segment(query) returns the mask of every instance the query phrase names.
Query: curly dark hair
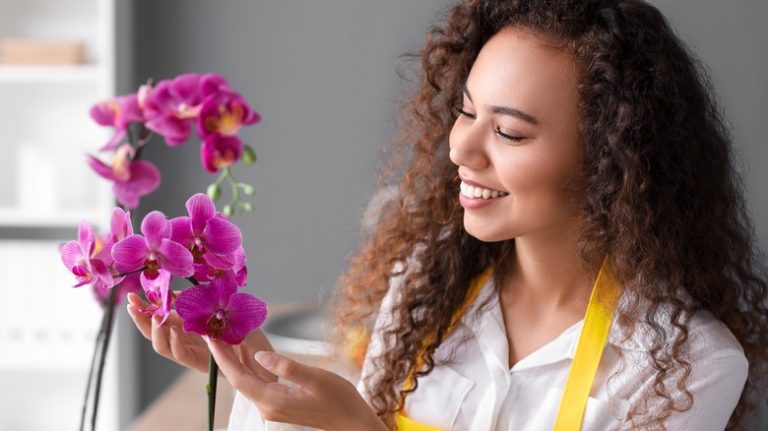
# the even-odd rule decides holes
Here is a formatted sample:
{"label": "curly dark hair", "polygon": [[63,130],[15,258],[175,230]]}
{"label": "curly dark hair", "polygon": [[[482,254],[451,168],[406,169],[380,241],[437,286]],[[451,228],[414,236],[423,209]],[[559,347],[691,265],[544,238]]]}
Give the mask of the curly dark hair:
{"label": "curly dark hair", "polygon": [[[748,381],[727,428],[737,429],[745,415],[764,394],[758,391],[765,381],[768,352],[767,272],[764,255],[753,241],[754,232],[742,194],[741,180],[733,165],[730,131],[720,112],[706,70],[673,31],[658,9],[642,0],[466,0],[451,7],[441,24],[430,28],[424,48],[403,58],[420,61],[418,88],[405,101],[397,148],[379,181],[385,185],[398,184],[399,195],[383,207],[380,221],[365,239],[339,283],[336,333],[343,335],[356,328],[368,330],[393,277],[405,274],[399,288],[403,298],[392,309],[393,325],[380,333],[388,347],[372,362],[380,373],[366,383],[374,410],[393,429],[393,415],[403,404],[402,384],[431,331],[437,335],[426,347],[426,367],[415,376],[427,375],[434,367],[433,353],[445,339],[451,316],[464,300],[471,280],[490,264],[496,281],[504,280],[505,260],[514,246],[514,240],[485,243],[469,235],[463,228],[462,210],[456,198],[459,184],[455,166],[448,158],[448,136],[462,99],[462,86],[483,44],[501,29],[512,26],[532,32],[573,56],[580,69],[579,88],[583,150],[580,171],[588,184],[582,210],[583,222],[579,237],[579,254],[586,268],[596,269],[607,254],[615,276],[633,299],[616,310],[616,321],[634,330],[636,323],[648,324],[656,335],[648,354],[656,373],[653,396],[661,398],[662,410],[644,421],[636,421],[639,412],[628,412],[634,427],[665,429],[664,420],[674,411],[688,410],[693,398],[686,385],[692,367],[684,348],[689,339],[688,316],[706,309],[730,329],[742,346],[750,365]],[[667,331],[656,313],[659,304],[669,305],[674,331]],[[638,297],[655,305],[640,311]]]}

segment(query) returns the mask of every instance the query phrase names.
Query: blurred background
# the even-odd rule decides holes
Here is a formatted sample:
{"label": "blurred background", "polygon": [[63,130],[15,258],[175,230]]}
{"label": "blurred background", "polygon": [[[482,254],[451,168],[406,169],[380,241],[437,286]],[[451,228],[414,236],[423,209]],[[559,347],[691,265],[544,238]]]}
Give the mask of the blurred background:
{"label": "blurred background", "polygon": [[[323,1],[206,0],[0,0],[0,125],[4,165],[0,173],[0,285],[6,309],[0,316],[0,430],[62,430],[76,428],[88,362],[101,313],[88,290],[73,291],[71,278],[58,258],[57,244],[75,238],[78,222],[86,218],[105,231],[112,206],[110,186],[86,167],[84,153],[95,153],[111,135],[88,118],[90,105],[118,94],[132,93],[149,78],[156,81],[187,72],[222,73],[262,117],[261,124],[244,128],[239,137],[255,148],[259,161],[254,165],[234,168],[239,180],[255,185],[255,211],[236,220],[243,232],[249,272],[248,290],[272,304],[318,303],[328,298],[357,243],[361,216],[376,188],[376,169],[382,165],[382,148],[394,138],[394,119],[405,87],[396,73],[397,56],[421,47],[428,28],[451,2],[445,0]],[[707,65],[722,106],[733,127],[737,158],[760,245],[768,250],[768,171],[762,168],[768,161],[764,127],[768,114],[768,59],[766,55],[768,3],[761,0],[654,0],[676,30]],[[177,379],[183,370],[157,355],[134,328],[121,305],[108,365],[100,415],[104,430],[126,429]],[[202,191],[216,178],[200,168],[199,142],[195,138],[177,150],[156,141],[147,146],[143,156],[159,165],[164,180],[156,192],[143,200],[133,220],[156,208],[171,217],[185,214],[184,203],[191,194]],[[24,42],[33,39],[59,43],[31,49],[57,63],[40,65],[40,58],[24,58]]]}

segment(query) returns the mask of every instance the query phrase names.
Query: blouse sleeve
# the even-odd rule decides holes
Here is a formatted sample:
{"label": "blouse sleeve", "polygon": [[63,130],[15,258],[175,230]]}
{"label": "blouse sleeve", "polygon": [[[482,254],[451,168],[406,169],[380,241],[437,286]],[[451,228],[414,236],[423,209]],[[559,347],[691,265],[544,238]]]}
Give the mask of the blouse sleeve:
{"label": "blouse sleeve", "polygon": [[[672,411],[671,415],[665,422],[666,429],[679,430],[720,431],[724,430],[740,398],[748,375],[748,362],[743,352],[729,350],[718,355],[714,355],[693,363],[687,387],[694,398],[690,409],[683,412]],[[626,421],[620,429],[624,429],[630,424]]]}

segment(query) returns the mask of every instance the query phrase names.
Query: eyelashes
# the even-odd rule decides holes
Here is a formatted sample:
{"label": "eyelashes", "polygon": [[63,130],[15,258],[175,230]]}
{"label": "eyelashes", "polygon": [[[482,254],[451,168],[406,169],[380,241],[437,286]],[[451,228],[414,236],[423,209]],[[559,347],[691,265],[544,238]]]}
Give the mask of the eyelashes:
{"label": "eyelashes", "polygon": [[[513,136],[502,132],[500,127],[496,126],[494,130],[495,134],[501,138],[506,141],[517,143],[525,139],[525,137],[517,136]],[[457,116],[462,116],[466,118],[474,120],[477,116],[466,111],[460,106],[456,106],[455,109]]]}

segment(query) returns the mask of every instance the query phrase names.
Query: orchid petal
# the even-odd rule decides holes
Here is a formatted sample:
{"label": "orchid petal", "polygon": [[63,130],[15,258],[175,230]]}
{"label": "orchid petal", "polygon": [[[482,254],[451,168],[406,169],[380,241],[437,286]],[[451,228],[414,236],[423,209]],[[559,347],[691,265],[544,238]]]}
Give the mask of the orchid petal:
{"label": "orchid petal", "polygon": [[116,182],[113,188],[113,191],[118,201],[129,208],[136,208],[140,198],[154,191],[160,185],[160,175],[159,171],[155,165],[147,161],[140,160],[131,162],[130,169],[130,179],[126,182]]}
{"label": "orchid petal", "polygon": [[261,326],[266,319],[268,311],[266,303],[261,299],[250,294],[241,292],[233,294],[230,297],[226,309],[226,324],[221,332],[220,338],[224,342],[230,344],[240,344],[248,334],[253,330]]}
{"label": "orchid petal", "polygon": [[190,217],[184,216],[180,217],[177,217],[170,220],[171,226],[171,240],[180,244],[189,249],[194,241],[194,236]]}
{"label": "orchid petal", "polygon": [[114,181],[115,179],[114,173],[112,167],[106,164],[97,158],[91,155],[87,155],[87,162],[91,169],[95,172],[100,176],[108,180]]}
{"label": "orchid petal", "polygon": [[209,219],[202,236],[203,243],[207,252],[211,252],[220,255],[229,255],[234,253],[242,244],[242,235],[240,229],[234,224],[226,220],[216,217]]}
{"label": "orchid petal", "polygon": [[186,277],[192,276],[194,272],[193,265],[193,257],[190,251],[180,244],[168,239],[163,239],[157,251],[159,252],[158,259],[161,268],[166,270],[175,275]]}
{"label": "orchid petal", "polygon": [[84,251],[90,248],[95,239],[93,229],[87,221],[83,220],[80,224],[78,230],[78,241],[82,246]]}
{"label": "orchid petal", "polygon": [[216,212],[216,208],[212,200],[206,195],[201,193],[197,193],[188,199],[186,203],[186,207],[191,219],[193,232],[197,235],[201,234],[206,225],[207,222],[215,216]]}
{"label": "orchid petal", "polygon": [[171,84],[171,92],[180,99],[186,102],[191,102],[192,105],[200,99],[199,87],[200,75],[191,73],[185,73],[174,78]]}
{"label": "orchid petal", "polygon": [[203,254],[203,258],[206,264],[216,270],[225,270],[232,269],[235,264],[236,260],[234,255],[219,255],[208,252]]}
{"label": "orchid petal", "polygon": [[170,146],[175,147],[180,145],[187,140],[191,132],[191,127],[190,120],[180,120],[171,116],[158,115],[158,116],[146,122],[146,127],[164,137],[166,142]]}
{"label": "orchid petal", "polygon": [[78,261],[83,258],[83,251],[80,244],[76,241],[69,241],[61,247],[60,253],[63,264],[71,271]]}
{"label": "orchid petal", "polygon": [[226,80],[223,76],[217,74],[211,73],[202,76],[200,80],[200,91],[203,98],[205,98],[211,95],[214,95],[221,91],[226,91],[228,88],[228,84]]}
{"label": "orchid petal", "polygon": [[146,215],[141,224],[141,232],[146,238],[148,245],[154,250],[158,249],[162,240],[171,236],[171,226],[163,213],[159,211],[153,211]]}
{"label": "orchid petal", "polygon": [[112,248],[112,256],[114,260],[115,269],[119,272],[130,272],[138,269],[142,267],[150,252],[150,249],[144,236],[134,234],[129,236],[118,242]]}
{"label": "orchid petal", "polygon": [[125,212],[122,208],[117,207],[113,209],[111,220],[111,237],[118,241],[134,233],[133,230],[129,212]]}
{"label": "orchid petal", "polygon": [[175,304],[176,310],[178,314],[183,320],[183,327],[184,331],[197,333],[203,335],[208,335],[208,330],[207,323],[210,317],[216,312],[218,297],[217,290],[209,285],[200,285],[188,288],[181,292],[176,299]]}
{"label": "orchid petal", "polygon": [[138,207],[140,196],[135,193],[131,188],[124,183],[118,183],[116,182],[113,186],[112,190],[114,194],[116,199],[119,203],[127,208],[132,209]]}

